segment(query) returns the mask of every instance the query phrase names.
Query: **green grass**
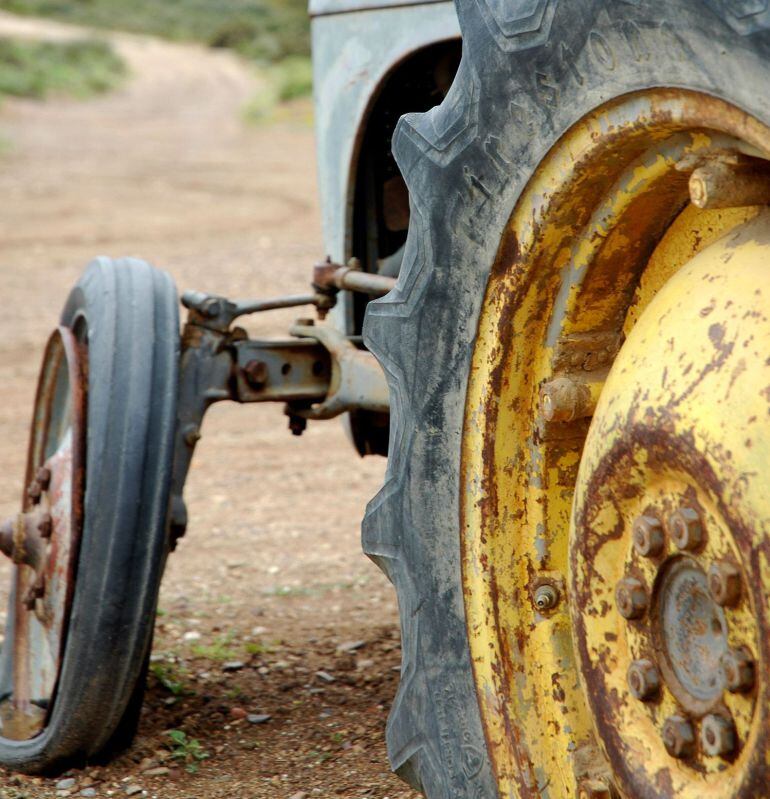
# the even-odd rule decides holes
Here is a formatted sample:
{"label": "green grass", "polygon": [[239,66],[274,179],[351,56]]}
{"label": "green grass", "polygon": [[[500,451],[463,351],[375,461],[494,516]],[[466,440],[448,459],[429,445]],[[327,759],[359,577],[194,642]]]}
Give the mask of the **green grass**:
{"label": "green grass", "polygon": [[71,42],[32,42],[0,37],[0,95],[43,99],[50,95],[63,95],[78,98],[85,98],[108,91],[121,83],[127,75],[126,65],[107,43],[91,39]]}
{"label": "green grass", "polygon": [[266,63],[278,62],[289,56],[307,55],[309,51],[309,29],[306,0],[12,0],[11,0],[0,0],[0,8],[20,14],[43,16],[71,23],[149,34],[171,39],[200,41],[214,47],[230,48],[251,59]]}

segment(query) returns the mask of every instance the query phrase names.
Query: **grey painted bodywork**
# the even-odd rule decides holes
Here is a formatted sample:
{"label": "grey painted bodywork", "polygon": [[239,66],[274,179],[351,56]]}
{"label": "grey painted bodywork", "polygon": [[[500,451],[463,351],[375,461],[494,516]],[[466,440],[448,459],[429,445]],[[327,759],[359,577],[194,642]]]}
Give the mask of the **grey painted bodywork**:
{"label": "grey painted bodywork", "polygon": [[[412,53],[434,43],[459,37],[459,26],[453,2],[439,2],[366,9],[366,0],[314,0],[310,10],[336,7],[345,13],[328,13],[312,18],[312,34],[315,108],[319,185],[321,199],[323,231],[326,255],[343,264],[351,255],[352,208],[355,177],[354,167],[369,108],[389,72]],[[365,10],[347,11],[354,6]]]}

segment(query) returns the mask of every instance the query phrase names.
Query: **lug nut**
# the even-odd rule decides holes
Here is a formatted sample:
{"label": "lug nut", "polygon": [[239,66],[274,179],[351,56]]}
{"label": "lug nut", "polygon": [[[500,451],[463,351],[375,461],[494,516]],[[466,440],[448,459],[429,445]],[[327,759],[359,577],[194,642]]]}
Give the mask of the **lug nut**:
{"label": "lug nut", "polygon": [[51,472],[49,468],[45,467],[42,467],[37,470],[36,476],[36,480],[42,490],[46,491],[49,487],[51,479]]}
{"label": "lug nut", "polygon": [[53,522],[51,514],[46,513],[41,516],[37,529],[43,539],[50,539],[53,529]]}
{"label": "lug nut", "polygon": [[630,620],[640,618],[646,611],[648,604],[648,600],[644,585],[637,579],[632,577],[628,577],[621,580],[616,587],[616,603],[618,610],[623,617]]}
{"label": "lug nut", "polygon": [[646,701],[652,698],[658,694],[660,687],[660,676],[658,670],[650,660],[642,659],[633,662],[628,670],[627,677],[629,689],[633,697],[641,701]]}
{"label": "lug nut", "polygon": [[735,693],[747,692],[753,687],[755,679],[755,669],[754,662],[748,650],[743,647],[739,649],[731,649],[723,654],[721,660],[721,668],[723,673],[725,686],[730,692]]}
{"label": "lug nut", "polygon": [[669,755],[678,759],[688,758],[693,755],[695,748],[695,733],[692,724],[684,717],[676,715],[667,718],[664,724],[662,737],[664,745]]}
{"label": "lug nut", "polygon": [[559,601],[559,593],[555,586],[548,584],[543,584],[538,587],[534,594],[534,604],[538,611],[545,612],[555,608]]}
{"label": "lug nut", "polygon": [[698,512],[688,507],[683,507],[674,512],[669,519],[669,525],[671,537],[674,543],[680,550],[691,551],[697,549],[703,539],[703,531]]}
{"label": "lug nut", "polygon": [[580,781],[578,799],[614,799],[614,793],[609,783],[601,779],[589,779]]}
{"label": "lug nut", "polygon": [[662,526],[659,520],[651,516],[643,515],[634,520],[632,531],[633,541],[634,547],[638,554],[644,557],[653,557],[657,555],[662,551],[664,543],[664,538]]}
{"label": "lug nut", "polygon": [[735,606],[741,598],[741,576],[740,571],[736,565],[726,560],[721,560],[711,565],[708,575],[708,586],[713,599],[718,605],[730,607]]}
{"label": "lug nut", "polygon": [[711,714],[704,717],[701,728],[701,745],[705,754],[714,757],[728,755],[734,751],[736,744],[736,737],[735,728],[732,720],[716,714]]}
{"label": "lug nut", "polygon": [[42,487],[39,482],[39,481],[35,479],[30,484],[27,489],[27,495],[33,504],[39,504],[42,494]]}

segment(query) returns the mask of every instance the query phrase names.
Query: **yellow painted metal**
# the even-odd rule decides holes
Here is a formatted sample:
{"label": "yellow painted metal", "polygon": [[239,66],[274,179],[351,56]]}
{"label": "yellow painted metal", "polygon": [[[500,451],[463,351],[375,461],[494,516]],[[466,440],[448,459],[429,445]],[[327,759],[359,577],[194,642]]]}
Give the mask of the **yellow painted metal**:
{"label": "yellow painted metal", "polygon": [[[553,149],[522,195],[505,231],[483,305],[467,398],[463,444],[462,547],[466,613],[474,672],[484,725],[501,797],[575,798],[584,779],[609,779],[612,769],[598,751],[591,712],[579,681],[570,616],[565,602],[546,614],[536,612],[531,598],[542,581],[552,581],[566,593],[569,534],[574,488],[589,420],[553,424],[542,419],[539,406],[540,387],[547,381],[576,374],[593,382],[604,380],[623,340],[625,321],[652,252],[687,202],[687,176],[675,168],[683,158],[715,148],[770,153],[770,131],[744,113],[714,98],[667,89],[622,98],[580,121]],[[640,308],[649,301],[643,286],[636,301]]]}
{"label": "yellow painted metal", "polygon": [[[760,677],[758,694],[724,694],[709,707],[710,712],[728,713],[735,722],[740,749],[734,761],[701,755],[680,764],[668,756],[660,736],[665,718],[688,709],[688,698],[677,700],[665,682],[660,702],[644,703],[631,698],[626,685],[626,671],[635,658],[656,658],[664,669],[667,655],[649,633],[657,624],[654,610],[638,623],[629,623],[615,610],[614,586],[628,574],[640,579],[653,596],[667,564],[684,558],[668,537],[664,557],[649,560],[634,553],[631,531],[634,518],[654,513],[664,520],[682,504],[699,509],[705,532],[704,545],[685,560],[707,573],[710,565],[724,559],[741,566],[744,600],[725,612],[730,647],[747,647],[757,662],[757,674],[767,674],[768,641],[759,639],[770,608],[770,584],[764,582],[762,561],[770,556],[770,495],[767,474],[770,452],[770,280],[770,212],[765,212],[705,249],[668,281],[642,313],[610,372],[585,445],[575,495],[570,598],[588,697],[604,748],[611,750],[614,769],[628,796],[645,796],[656,788],[677,799],[720,799],[765,796],[770,770],[770,733],[766,726],[770,703],[767,682]],[[696,727],[706,707],[689,713]]]}

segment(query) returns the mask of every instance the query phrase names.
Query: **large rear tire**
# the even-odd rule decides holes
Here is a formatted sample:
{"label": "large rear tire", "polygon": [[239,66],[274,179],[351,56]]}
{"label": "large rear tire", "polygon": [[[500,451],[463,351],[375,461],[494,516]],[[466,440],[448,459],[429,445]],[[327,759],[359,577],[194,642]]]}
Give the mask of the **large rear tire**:
{"label": "large rear tire", "polygon": [[[431,799],[489,799],[513,785],[520,796],[545,796],[551,774],[573,758],[565,749],[562,764],[532,762],[521,748],[517,768],[505,769],[496,751],[517,748],[519,730],[509,726],[502,735],[481,721],[479,691],[490,706],[497,701],[474,676],[463,592],[461,505],[465,490],[462,465],[466,401],[481,312],[493,267],[516,257],[516,241],[500,249],[511,214],[544,157],[570,128],[604,103],[655,87],[673,87],[723,99],[767,124],[770,120],[770,96],[756,88],[770,85],[770,11],[768,3],[719,0],[594,0],[497,3],[493,0],[460,0],[458,7],[463,36],[463,60],[447,99],[431,112],[404,116],[394,136],[394,151],[410,192],[412,213],[402,270],[395,290],[368,308],[364,338],[387,372],[391,393],[391,435],[387,482],[371,502],[363,526],[364,549],[389,577],[398,593],[403,641],[402,680],[387,727],[388,751],[394,770]],[[498,328],[499,342],[524,341],[531,331],[515,327],[512,312]],[[521,291],[538,277],[521,268]],[[534,539],[543,532],[524,525],[520,534]],[[501,594],[514,602],[515,589],[500,585]],[[506,673],[499,678],[514,686],[518,674]],[[516,655],[516,640],[503,645]],[[511,452],[513,469],[521,453]]]}

